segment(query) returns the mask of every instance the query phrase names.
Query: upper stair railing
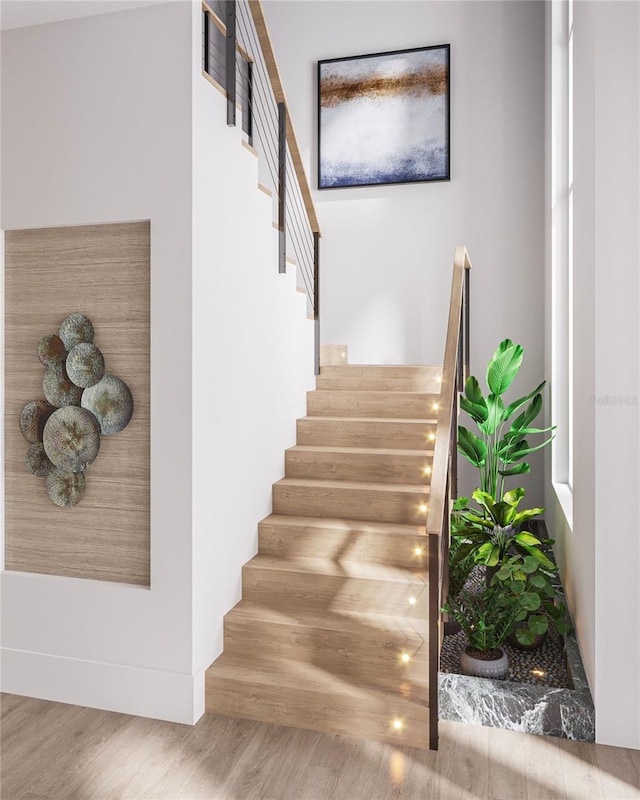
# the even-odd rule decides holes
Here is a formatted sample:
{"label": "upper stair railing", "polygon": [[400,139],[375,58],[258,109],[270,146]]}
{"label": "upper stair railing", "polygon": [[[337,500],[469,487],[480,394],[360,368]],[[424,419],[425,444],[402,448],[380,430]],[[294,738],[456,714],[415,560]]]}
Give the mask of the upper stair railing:
{"label": "upper stair railing", "polygon": [[429,548],[429,702],[431,726],[430,745],[434,750],[437,746],[438,673],[441,642],[441,608],[446,600],[448,591],[448,563],[452,499],[457,496],[457,422],[459,411],[459,395],[469,374],[469,279],[471,264],[466,248],[458,245],[455,254],[449,312],[431,479],[429,504],[426,526]]}
{"label": "upper stair railing", "polygon": [[238,108],[241,114],[241,124],[249,145],[257,151],[260,158],[260,181],[277,201],[277,227],[279,234],[278,270],[284,274],[288,262],[297,264],[299,279],[308,296],[308,307],[314,320],[315,332],[315,371],[319,374],[319,248],[320,230],[300,150],[290,118],[289,111],[260,0],[208,0],[203,5],[203,75],[227,96],[227,124],[236,125]]}

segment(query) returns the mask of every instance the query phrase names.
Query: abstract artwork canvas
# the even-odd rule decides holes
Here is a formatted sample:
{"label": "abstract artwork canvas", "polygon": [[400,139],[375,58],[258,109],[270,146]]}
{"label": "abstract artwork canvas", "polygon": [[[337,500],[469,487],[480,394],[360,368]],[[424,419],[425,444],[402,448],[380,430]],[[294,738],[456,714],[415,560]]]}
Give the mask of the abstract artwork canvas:
{"label": "abstract artwork canvas", "polygon": [[449,44],[384,53],[318,61],[318,189],[449,180],[450,170],[449,126],[450,108],[450,49]]}

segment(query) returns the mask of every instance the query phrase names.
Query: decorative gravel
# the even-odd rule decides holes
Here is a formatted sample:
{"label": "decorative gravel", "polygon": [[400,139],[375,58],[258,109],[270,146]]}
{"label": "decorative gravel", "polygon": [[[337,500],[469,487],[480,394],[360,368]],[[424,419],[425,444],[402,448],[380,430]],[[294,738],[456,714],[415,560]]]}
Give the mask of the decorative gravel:
{"label": "decorative gravel", "polygon": [[[562,688],[573,688],[567,671],[563,638],[552,627],[541,647],[535,650],[525,651],[518,650],[507,643],[504,647],[509,659],[509,670],[505,680],[524,684]],[[465,633],[461,631],[454,635],[444,637],[441,653],[440,671],[455,674],[461,674],[459,663],[459,653],[467,644]],[[469,591],[476,592],[482,591],[485,579],[483,567],[476,567],[464,587]]]}

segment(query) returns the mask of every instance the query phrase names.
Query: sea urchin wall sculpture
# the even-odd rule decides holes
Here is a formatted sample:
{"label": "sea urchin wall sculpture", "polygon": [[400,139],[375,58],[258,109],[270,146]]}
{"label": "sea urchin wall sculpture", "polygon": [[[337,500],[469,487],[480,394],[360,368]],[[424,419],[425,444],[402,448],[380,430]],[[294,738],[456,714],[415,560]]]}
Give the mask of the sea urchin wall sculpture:
{"label": "sea urchin wall sculpture", "polygon": [[133,413],[133,398],[127,385],[117,377],[105,373],[104,356],[93,343],[95,327],[85,315],[75,313],[66,317],[60,325],[59,335],[51,334],[41,338],[37,348],[38,359],[48,368],[41,384],[46,399],[28,402],[21,411],[19,423],[21,432],[30,445],[26,458],[27,469],[34,475],[46,478],[46,490],[52,502],[61,507],[76,506],[84,496],[86,486],[85,471],[99,454],[101,436],[119,433],[128,425]]}

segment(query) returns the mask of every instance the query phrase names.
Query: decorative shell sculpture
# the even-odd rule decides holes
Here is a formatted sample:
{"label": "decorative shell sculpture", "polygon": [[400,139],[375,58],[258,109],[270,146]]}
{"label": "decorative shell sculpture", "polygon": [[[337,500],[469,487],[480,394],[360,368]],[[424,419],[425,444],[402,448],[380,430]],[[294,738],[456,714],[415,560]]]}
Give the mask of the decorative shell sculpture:
{"label": "decorative shell sculpture", "polygon": [[133,412],[133,398],[129,387],[116,376],[105,374],[105,361],[102,353],[93,343],[95,332],[91,320],[83,314],[73,312],[62,321],[58,334],[45,335],[37,345],[37,357],[47,369],[42,382],[45,399],[31,401],[25,405],[20,414],[19,423],[21,432],[30,445],[26,457],[26,467],[31,474],[46,478],[46,490],[53,503],[62,508],[73,507],[81,501],[86,491],[85,471],[97,457],[100,447],[101,435],[113,435],[123,430],[130,422]]}

